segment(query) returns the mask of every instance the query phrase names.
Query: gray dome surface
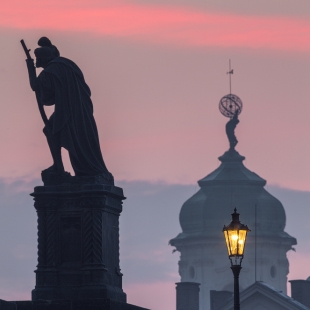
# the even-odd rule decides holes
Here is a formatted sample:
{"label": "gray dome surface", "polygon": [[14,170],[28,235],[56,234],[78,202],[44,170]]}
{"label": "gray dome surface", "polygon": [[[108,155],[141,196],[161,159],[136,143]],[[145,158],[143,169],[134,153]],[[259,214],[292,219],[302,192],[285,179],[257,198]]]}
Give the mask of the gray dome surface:
{"label": "gray dome surface", "polygon": [[180,223],[183,232],[169,242],[173,245],[175,239],[181,239],[201,236],[202,237],[220,236],[222,239],[222,227],[231,221],[231,214],[235,207],[240,215],[240,221],[248,226],[253,232],[255,227],[255,214],[256,212],[257,236],[264,236],[290,238],[293,245],[296,244],[296,239],[284,232],[286,221],[285,211],[281,202],[264,189],[266,181],[253,172],[247,169],[243,164],[244,157],[235,151],[228,151],[218,159],[222,162],[220,167],[199,181],[200,190],[185,202],[182,207],[180,214]]}

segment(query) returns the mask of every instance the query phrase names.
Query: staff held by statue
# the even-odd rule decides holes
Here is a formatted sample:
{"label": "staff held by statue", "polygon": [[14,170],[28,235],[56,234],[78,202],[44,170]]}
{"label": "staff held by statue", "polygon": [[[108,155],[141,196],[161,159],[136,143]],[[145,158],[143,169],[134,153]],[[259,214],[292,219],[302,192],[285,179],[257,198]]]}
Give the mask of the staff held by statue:
{"label": "staff held by statue", "polygon": [[[49,128],[49,126],[48,119],[44,110],[44,107],[37,98],[37,101],[40,114],[42,119],[46,127]],[[30,53],[31,50],[27,48],[27,47],[23,39],[20,41],[26,55],[27,59],[28,62],[32,62],[33,63],[34,61],[31,56]]]}

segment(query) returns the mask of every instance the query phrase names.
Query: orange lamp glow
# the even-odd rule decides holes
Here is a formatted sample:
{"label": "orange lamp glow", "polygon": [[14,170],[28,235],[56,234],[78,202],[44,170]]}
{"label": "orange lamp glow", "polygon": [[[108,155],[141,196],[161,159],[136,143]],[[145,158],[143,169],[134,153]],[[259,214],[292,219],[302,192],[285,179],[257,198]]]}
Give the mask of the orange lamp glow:
{"label": "orange lamp glow", "polygon": [[239,261],[240,259],[240,266],[244,253],[245,246],[247,234],[250,230],[246,225],[241,224],[239,219],[239,215],[235,207],[233,215],[232,213],[232,219],[231,223],[227,226],[224,225],[223,231],[227,247],[228,253],[228,255],[232,263],[232,258],[234,258]]}

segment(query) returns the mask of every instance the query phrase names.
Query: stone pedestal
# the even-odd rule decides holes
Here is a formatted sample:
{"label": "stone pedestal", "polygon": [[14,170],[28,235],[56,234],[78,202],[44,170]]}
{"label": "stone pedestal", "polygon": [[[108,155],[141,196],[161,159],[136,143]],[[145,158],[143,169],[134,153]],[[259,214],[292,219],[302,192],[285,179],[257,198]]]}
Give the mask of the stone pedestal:
{"label": "stone pedestal", "polygon": [[32,300],[72,300],[109,299],[124,303],[126,302],[126,295],[122,289],[122,276],[119,263],[119,216],[122,210],[122,200],[125,199],[122,189],[113,185],[106,184],[95,178],[82,178],[68,177],[65,181],[45,180],[45,185],[36,187],[32,195],[35,201],[34,205],[38,216],[38,263],[36,271],[36,285],[32,293]]}

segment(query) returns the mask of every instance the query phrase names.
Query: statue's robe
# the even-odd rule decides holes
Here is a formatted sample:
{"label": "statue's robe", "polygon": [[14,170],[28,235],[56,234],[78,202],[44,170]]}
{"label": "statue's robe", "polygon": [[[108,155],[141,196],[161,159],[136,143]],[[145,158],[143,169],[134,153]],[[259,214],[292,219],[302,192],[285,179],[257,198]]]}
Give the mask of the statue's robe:
{"label": "statue's robe", "polygon": [[104,177],[108,180],[113,181],[113,177],[106,168],[101,153],[97,128],[93,115],[93,105],[90,97],[91,93],[89,88],[84,79],[83,74],[76,64],[70,60],[62,57],[57,57],[51,61],[48,65],[39,75],[36,82],[36,89],[37,99],[44,105],[55,105],[55,110],[49,120],[50,127],[43,129],[45,133],[55,139],[57,138],[61,146],[68,150],[72,166],[76,176],[100,175]]}

